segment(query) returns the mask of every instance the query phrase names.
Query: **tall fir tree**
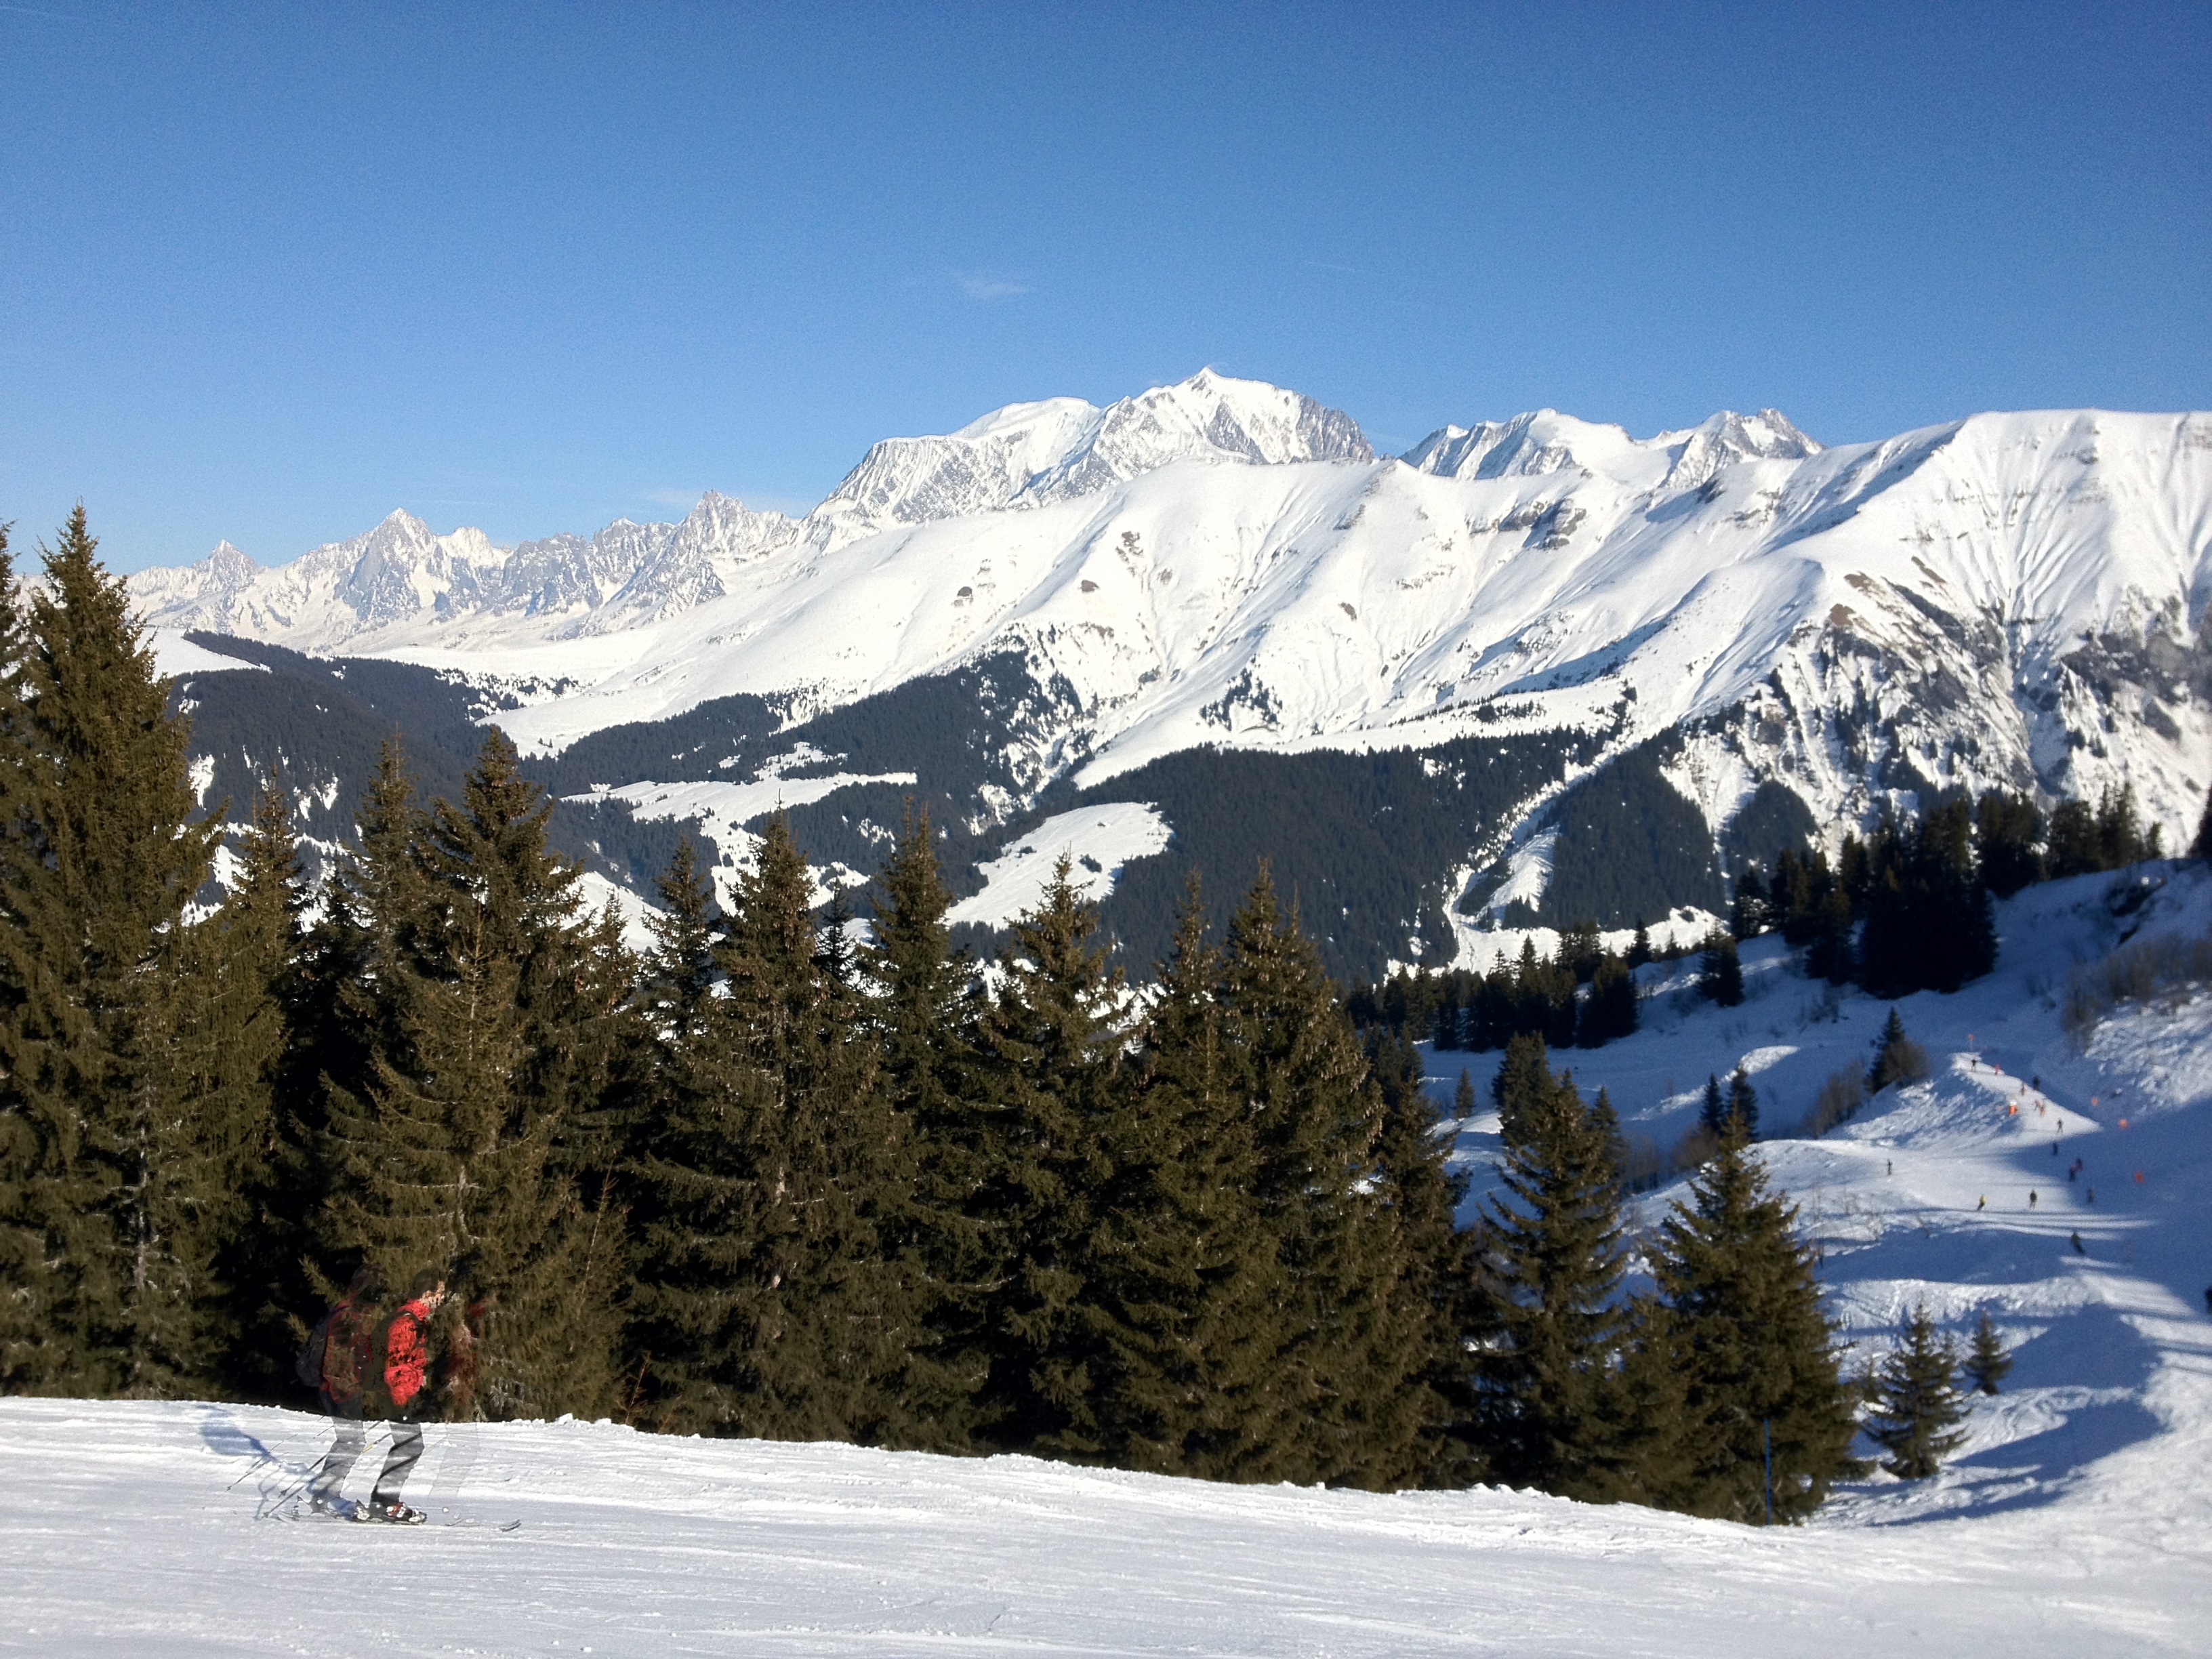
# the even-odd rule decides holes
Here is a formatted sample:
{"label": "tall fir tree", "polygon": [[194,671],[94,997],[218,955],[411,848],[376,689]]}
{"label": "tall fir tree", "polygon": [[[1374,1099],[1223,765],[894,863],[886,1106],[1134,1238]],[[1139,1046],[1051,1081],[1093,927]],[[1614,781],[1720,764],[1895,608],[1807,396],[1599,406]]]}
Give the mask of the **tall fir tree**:
{"label": "tall fir tree", "polygon": [[1097,914],[1073,888],[1071,860],[1064,853],[1037,907],[1015,921],[999,989],[978,1026],[978,1082],[995,1121],[986,1133],[980,1192],[995,1221],[997,1264],[985,1336],[990,1363],[981,1396],[985,1430],[997,1444],[1084,1459],[1102,1455],[1108,1330],[1096,1276],[1099,1206],[1108,1189],[1120,1043],[1121,974],[1107,968],[1105,950],[1093,944]]}
{"label": "tall fir tree", "polygon": [[1726,1115],[1741,1122],[1747,1138],[1755,1139],[1758,1133],[1759,1109],[1757,1091],[1743,1066],[1739,1063],[1729,1080],[1726,1106]]}
{"label": "tall fir tree", "polygon": [[8,1115],[7,1231],[28,1273],[16,1291],[20,1323],[0,1358],[8,1387],[26,1391],[167,1396],[204,1389],[220,1365],[228,1308],[215,1265],[234,1213],[225,1200],[224,1135],[175,1098],[163,1048],[179,973],[185,907],[208,873],[219,824],[191,823],[197,803],[186,776],[186,723],[167,713],[167,693],[122,580],[102,568],[80,506],[45,556],[45,584],[29,596],[27,629],[17,633],[11,592],[9,651],[21,650],[8,708],[8,866],[0,872],[0,977],[8,1006],[0,1034]]}
{"label": "tall fir tree", "polygon": [[1206,942],[1202,896],[1194,874],[1135,1060],[1109,1129],[1111,1170],[1093,1249],[1107,1315],[1100,1409],[1103,1455],[1118,1466],[1236,1481],[1277,1478],[1297,1439],[1276,1384],[1282,1358],[1275,1313],[1284,1291],[1279,1256],[1254,1194],[1259,1152],[1228,1060],[1218,997],[1220,955]]}
{"label": "tall fir tree", "polygon": [[1231,919],[1221,993],[1224,1033],[1234,1078],[1259,1146],[1257,1196],[1277,1247],[1287,1290],[1278,1318],[1284,1355],[1278,1381],[1299,1438],[1285,1454],[1286,1479],[1386,1486],[1418,1462],[1432,1403],[1419,1381],[1429,1356],[1426,1310],[1403,1280],[1407,1266],[1400,1236],[1376,1181],[1384,1108],[1358,1038],[1311,943],[1281,908],[1266,867]]}
{"label": "tall fir tree", "polygon": [[1764,1517],[1770,1448],[1775,1518],[1794,1522],[1817,1508],[1835,1480],[1856,1470],[1849,1449],[1856,1430],[1851,1394],[1840,1377],[1833,1328],[1821,1306],[1811,1253],[1795,1237],[1795,1210],[1771,1190],[1740,1119],[1730,1117],[1716,1156],[1692,1176],[1687,1200],[1678,1201],[1662,1228],[1654,1275],[1672,1311],[1684,1375],[1692,1467],[1686,1472],[1679,1505],[1694,1513],[1751,1522]]}
{"label": "tall fir tree", "polygon": [[[661,1411],[672,1426],[796,1439],[902,1440],[897,1383],[908,1334],[904,1262],[883,1243],[905,1206],[902,1142],[880,1089],[850,990],[828,975],[811,908],[811,875],[781,816],[770,822],[715,955],[726,994],[703,999],[700,1018],[669,1045],[654,1136],[635,1170],[653,1215],[639,1256],[641,1338],[662,1379]],[[684,943],[665,936],[657,980],[672,976]]]}
{"label": "tall fir tree", "polygon": [[495,727],[468,777],[462,805],[437,801],[426,817],[412,813],[395,763],[380,773],[364,811],[364,844],[356,873],[374,980],[354,998],[354,1023],[368,1054],[363,1086],[331,1085],[329,1142],[339,1170],[330,1213],[336,1243],[403,1283],[423,1267],[457,1274],[464,1296],[484,1310],[473,1409],[495,1417],[602,1412],[612,1405],[623,1261],[619,1216],[580,1199],[571,1136],[599,1104],[629,969],[605,925],[580,916],[574,869],[546,846],[550,805],[519,771],[514,748]]}
{"label": "tall fir tree", "polygon": [[990,1362],[986,1326],[999,1263],[995,1221],[982,1204],[988,1149],[997,1120],[987,1103],[976,1100],[972,963],[954,953],[945,918],[952,901],[936,859],[936,837],[927,811],[908,803],[892,855],[878,876],[870,942],[860,961],[867,988],[862,1012],[879,1059],[878,1084],[910,1156],[906,1205],[885,1243],[905,1262],[913,1317],[901,1392],[909,1443],[928,1450],[961,1450],[975,1443],[976,1400]]}
{"label": "tall fir tree", "polygon": [[1480,1461],[1473,1446],[1472,1407],[1463,1346],[1471,1264],[1470,1237],[1457,1227],[1456,1216],[1470,1184],[1468,1174],[1450,1168],[1454,1121],[1443,1121],[1425,1088],[1425,1066],[1418,1048],[1401,1036],[1379,1032],[1369,1038],[1371,1069],[1383,1096],[1384,1115],[1377,1147],[1378,1192],[1385,1199],[1396,1230],[1400,1277],[1395,1297],[1416,1317],[1423,1354],[1419,1380],[1423,1399],[1421,1437],[1407,1462],[1392,1475],[1392,1484],[1460,1486],[1477,1477]]}
{"label": "tall fir tree", "polygon": [[1474,1355],[1474,1427],[1492,1480],[1605,1502],[1636,1492],[1644,1441],[1660,1439],[1662,1423],[1632,1421],[1616,1372],[1634,1316],[1621,1295],[1626,1257],[1614,1145],[1617,1126],[1584,1104],[1569,1076],[1554,1076],[1539,1054],[1540,1073],[1518,1085],[1526,1094],[1505,1140],[1498,1194],[1486,1204],[1478,1243],[1477,1291],[1468,1340]]}
{"label": "tall fir tree", "polygon": [[213,1259],[227,1384],[257,1398],[284,1400],[294,1389],[292,1316],[300,1308],[298,1260],[307,1242],[277,1117],[275,1091],[288,1037],[286,1007],[303,901],[289,800],[277,774],[256,795],[249,823],[240,835],[230,890],[216,913],[185,929],[179,943],[180,971],[169,999],[166,1047],[171,1096],[198,1124],[196,1152],[222,1187],[206,1200],[208,1223],[218,1236]]}

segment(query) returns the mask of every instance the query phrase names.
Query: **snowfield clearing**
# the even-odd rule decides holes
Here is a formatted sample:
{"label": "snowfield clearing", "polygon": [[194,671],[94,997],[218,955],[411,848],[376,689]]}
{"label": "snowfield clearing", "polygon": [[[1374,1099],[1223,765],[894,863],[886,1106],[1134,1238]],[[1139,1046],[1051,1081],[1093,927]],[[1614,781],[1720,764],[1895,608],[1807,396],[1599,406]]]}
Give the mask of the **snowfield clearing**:
{"label": "snowfield clearing", "polygon": [[1149,804],[1108,803],[1059,814],[1042,822],[1006,852],[979,866],[986,884],[981,890],[952,906],[946,917],[951,925],[980,922],[1001,929],[1041,905],[1062,854],[1073,860],[1071,884],[1086,902],[1096,903],[1110,893],[1122,866],[1131,860],[1164,851],[1171,833],[1157,809]]}
{"label": "snowfield clearing", "polygon": [[[2183,990],[2114,1011],[2077,1048],[2058,1022],[2071,975],[2123,945],[2212,935],[2212,872],[2165,864],[2033,889],[2000,908],[2001,968],[1957,997],[1916,996],[1899,1007],[1934,1065],[1929,1082],[1881,1096],[1822,1140],[1772,1139],[1765,1156],[1801,1205],[1856,1367],[1919,1299],[1958,1337],[1986,1306],[2018,1358],[2002,1395],[1974,1406],[1969,1441],[1936,1480],[1852,1483],[1806,1527],[1771,1531],[1500,1491],[1396,1494],[1221,1486],[1008,1458],[961,1460],[843,1447],[652,1437],[605,1422],[436,1427],[409,1494],[433,1516],[420,1530],[289,1521],[270,1515],[327,1444],[326,1425],[301,1413],[205,1404],[0,1400],[0,1652],[766,1655],[2203,1655],[2212,1641],[2212,992]],[[1723,1011],[1668,989],[1684,965],[1655,964],[1644,1030],[1624,1043],[1554,1057],[1612,1092],[1628,1130],[1668,1140],[1689,1122],[1706,1073],[1753,1069],[1768,1133],[1788,1133],[1825,1076],[1864,1058],[1887,1006],[1808,982],[1764,942],[1746,949],[1747,1003]],[[1447,1099],[1462,1064],[1486,1086],[1497,1056],[1435,1055],[1431,1087]],[[1460,1150],[1480,1176],[1496,1143],[1486,1109],[1459,1127]],[[1656,1223],[1672,1192],[1645,1197],[1639,1220]]]}

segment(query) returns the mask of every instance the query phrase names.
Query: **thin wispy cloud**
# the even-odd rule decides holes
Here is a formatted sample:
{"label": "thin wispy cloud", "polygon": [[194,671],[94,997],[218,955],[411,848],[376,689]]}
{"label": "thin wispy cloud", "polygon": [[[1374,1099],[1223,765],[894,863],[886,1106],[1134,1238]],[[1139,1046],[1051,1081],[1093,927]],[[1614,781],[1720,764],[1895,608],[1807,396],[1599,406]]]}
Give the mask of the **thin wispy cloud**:
{"label": "thin wispy cloud", "polygon": [[1303,262],[1305,267],[1342,274],[1356,275],[1367,277],[1379,277],[1381,273],[1367,269],[1310,258]]}
{"label": "thin wispy cloud", "polygon": [[969,298],[981,301],[991,301],[1030,293],[1031,288],[1027,283],[1012,276],[983,272],[970,271],[955,273],[960,289]]}

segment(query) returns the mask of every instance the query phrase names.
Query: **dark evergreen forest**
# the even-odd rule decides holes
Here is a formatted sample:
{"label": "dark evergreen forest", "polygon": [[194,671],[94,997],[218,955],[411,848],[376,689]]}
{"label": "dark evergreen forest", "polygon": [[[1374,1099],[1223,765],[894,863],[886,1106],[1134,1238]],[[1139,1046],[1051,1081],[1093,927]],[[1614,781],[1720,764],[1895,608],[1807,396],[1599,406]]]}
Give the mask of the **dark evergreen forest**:
{"label": "dark evergreen forest", "polygon": [[[20,598],[0,540],[0,1391],[305,1402],[292,1372],[307,1328],[341,1285],[445,1279],[427,1415],[453,1419],[611,1415],[643,1428],[1054,1457],[1212,1479],[1400,1487],[1492,1480],[1755,1521],[1767,1474],[1742,1425],[1771,1422],[1773,1519],[1800,1517],[1850,1472],[1856,1414],[1807,1249],[1730,1116],[1652,1252],[1656,1291],[1626,1291],[1623,1151],[1612,1107],[1552,1068],[1542,1035],[1516,1033],[1492,1086],[1505,1125],[1505,1188],[1471,1218],[1410,1046],[1352,1021],[1306,917],[1264,862],[1225,909],[1188,872],[1156,986],[1139,998],[1066,866],[988,964],[957,951],[931,802],[903,802],[870,894],[865,950],[811,909],[810,850],[778,816],[724,913],[688,840],[658,873],[653,947],[641,957],[580,902],[550,800],[495,726],[441,791],[396,738],[381,742],[310,921],[289,785],[260,775],[244,823],[203,820],[190,779],[190,696],[164,684],[79,511],[45,552],[44,582]],[[1559,759],[1535,743],[1464,754],[1463,825]],[[303,721],[357,742],[379,709],[288,665]],[[226,836],[239,862],[220,908],[188,909]],[[1392,763],[1366,799],[1386,819],[1421,796]]]}

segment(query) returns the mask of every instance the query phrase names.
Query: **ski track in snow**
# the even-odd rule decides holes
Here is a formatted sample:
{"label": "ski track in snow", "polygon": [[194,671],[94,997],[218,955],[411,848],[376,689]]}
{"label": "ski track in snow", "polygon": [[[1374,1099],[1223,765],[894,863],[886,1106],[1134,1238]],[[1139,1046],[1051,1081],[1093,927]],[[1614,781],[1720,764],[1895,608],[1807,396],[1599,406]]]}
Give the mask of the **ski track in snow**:
{"label": "ski track in snow", "polygon": [[[1929,1082],[1879,1097],[1824,1140],[1771,1139],[1763,1155],[1799,1204],[1856,1364],[1886,1346],[1916,1300],[1960,1337],[1985,1305],[2017,1358],[2002,1395],[1975,1403],[1968,1443],[1935,1480],[1852,1482],[1806,1527],[1766,1530],[1495,1490],[1394,1494],[1226,1486],[1006,1458],[955,1459],[839,1446],[659,1438],[603,1422],[437,1427],[410,1492],[434,1515],[419,1530],[257,1519],[327,1444],[327,1425],[304,1413],[209,1404],[0,1400],[0,1652],[750,1655],[1736,1655],[2203,1654],[2212,1630],[2212,994],[2201,990],[2116,1012],[2078,1052],[2056,1020],[2069,972],[2132,936],[2203,938],[2212,925],[2212,872],[2155,866],[2037,888],[1999,908],[2006,949],[1998,972],[1950,999],[1922,994],[1898,1005],[1935,1065]],[[1863,1064],[1887,1005],[1805,982],[1763,941],[1746,947],[1747,1002],[1723,1011],[1679,995],[1692,964],[1654,964],[1645,1029],[1628,1042],[1556,1057],[1619,1103],[1627,1131],[1673,1138],[1694,1115],[1705,1075],[1747,1061],[1771,1133],[1842,1063]],[[1431,1089],[1448,1099],[1462,1064],[1486,1085],[1497,1055],[1432,1055]],[[1496,1123],[1486,1110],[1459,1128],[1460,1153],[1486,1175]],[[1675,1188],[1642,1200],[1640,1224],[1655,1223]]]}

